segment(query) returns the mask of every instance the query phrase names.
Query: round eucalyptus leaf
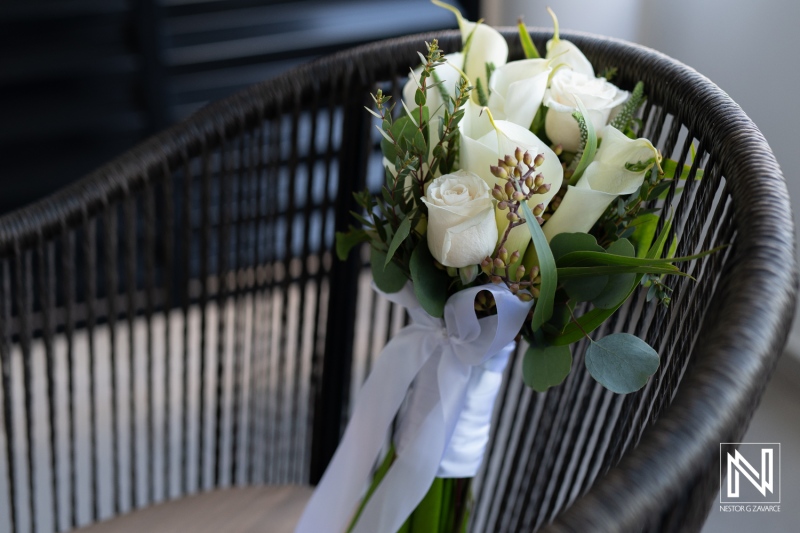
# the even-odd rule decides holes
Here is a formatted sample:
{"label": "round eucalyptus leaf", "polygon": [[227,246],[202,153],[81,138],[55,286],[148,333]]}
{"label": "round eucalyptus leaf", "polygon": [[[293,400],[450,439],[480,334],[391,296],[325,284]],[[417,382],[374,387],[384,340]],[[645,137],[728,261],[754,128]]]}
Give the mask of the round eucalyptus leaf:
{"label": "round eucalyptus leaf", "polygon": [[370,258],[373,279],[377,287],[382,291],[386,293],[394,293],[400,291],[404,286],[408,280],[400,267],[393,261],[386,262],[386,253],[372,248]]}
{"label": "round eucalyptus leaf", "polygon": [[656,351],[643,340],[633,335],[626,333],[616,333],[592,342],[585,353],[585,366],[594,379],[613,392],[623,394],[634,392],[642,388],[659,367],[659,357]]}
{"label": "round eucalyptus leaf", "polygon": [[569,373],[572,365],[572,358],[569,346],[548,346],[540,347],[532,345],[527,349],[523,359],[523,380],[525,384],[538,392],[544,392],[549,388],[561,384]]}
{"label": "round eucalyptus leaf", "polygon": [[594,236],[584,233],[560,233],[553,237],[550,243],[550,248],[557,264],[560,257],[569,253],[579,251],[584,251],[603,252],[605,251],[597,242]]}
{"label": "round eucalyptus leaf", "polygon": [[447,297],[447,292],[450,281],[447,272],[436,267],[435,261],[428,248],[426,239],[422,239],[412,253],[409,266],[415,294],[423,309],[432,316],[439,318],[443,317],[443,313]]}

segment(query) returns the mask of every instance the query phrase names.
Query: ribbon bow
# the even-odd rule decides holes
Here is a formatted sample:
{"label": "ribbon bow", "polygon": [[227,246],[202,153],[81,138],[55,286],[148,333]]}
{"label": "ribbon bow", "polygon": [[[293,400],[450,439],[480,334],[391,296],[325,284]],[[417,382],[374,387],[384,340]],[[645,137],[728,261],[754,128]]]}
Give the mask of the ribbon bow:
{"label": "ribbon bow", "polygon": [[[384,295],[391,301],[407,308],[413,322],[399,331],[386,346],[361,390],[352,415],[341,442],[304,512],[295,533],[343,532],[349,525],[391,424],[415,378],[435,393],[423,395],[412,407],[414,411],[411,422],[404,424],[402,438],[397,447],[395,461],[365,507],[352,533],[392,533],[399,529],[425,495],[436,475],[464,405],[466,393],[474,368],[490,363],[491,358],[512,342],[522,326],[532,303],[521,301],[504,287],[496,285],[484,285],[463,290],[450,297],[445,306],[443,319],[431,317],[421,307],[409,284],[401,292]],[[475,295],[484,289],[493,294],[497,309],[497,315],[478,319],[474,310]]]}

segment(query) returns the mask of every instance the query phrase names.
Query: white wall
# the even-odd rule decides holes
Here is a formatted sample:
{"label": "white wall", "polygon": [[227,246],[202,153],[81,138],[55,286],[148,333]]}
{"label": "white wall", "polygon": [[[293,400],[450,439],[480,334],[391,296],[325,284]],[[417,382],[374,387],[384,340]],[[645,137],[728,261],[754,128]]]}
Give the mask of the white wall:
{"label": "white wall", "polygon": [[[797,101],[800,78],[797,55],[800,50],[800,2],[793,0],[728,1],[724,0],[643,0],[642,23],[637,41],[657,49],[690,65],[708,77],[729,94],[758,126],[769,142],[786,177],[793,202],[795,221],[800,220],[800,181],[796,178],[800,165],[800,151],[797,147],[800,122],[800,106]],[[787,351],[800,357],[800,318],[796,316]]]}
{"label": "white wall", "polygon": [[516,25],[517,20],[521,15],[528,26],[551,27],[551,19],[546,10],[547,5],[551,7],[558,17],[560,28],[598,33],[635,41],[638,35],[637,31],[642,9],[641,0],[609,0],[601,1],[579,0],[483,0],[484,16],[487,23],[496,26],[509,26]]}
{"label": "white wall", "polygon": [[[549,5],[556,11],[562,28],[592,32],[630,40],[659,50],[695,68],[727,92],[744,110],[762,131],[770,144],[785,174],[794,204],[795,220],[800,220],[800,181],[796,178],[800,165],[799,133],[800,121],[800,60],[800,1],[795,0],[565,0],[484,0],[484,15],[488,23],[496,25],[512,25],[520,14],[529,26],[551,26],[545,7]],[[800,316],[796,316],[787,351],[800,358]]]}

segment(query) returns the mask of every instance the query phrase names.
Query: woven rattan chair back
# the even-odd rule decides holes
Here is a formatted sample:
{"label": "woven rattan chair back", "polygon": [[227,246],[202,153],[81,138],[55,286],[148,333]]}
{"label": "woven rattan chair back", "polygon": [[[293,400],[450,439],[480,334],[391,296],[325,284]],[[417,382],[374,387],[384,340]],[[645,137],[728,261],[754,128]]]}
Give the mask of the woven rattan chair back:
{"label": "woven rattan chair back", "polygon": [[[398,97],[409,67],[432,34],[377,43],[317,61],[210,106],[50,198],[0,219],[0,436],[0,530],[41,532],[70,529],[162,501],[221,486],[316,482],[335,448],[356,389],[368,371],[372,356],[403,323],[405,316],[369,291],[369,271],[358,253],[343,263],[334,258],[334,233],[350,224],[353,191],[382,183],[378,137],[363,107],[378,86]],[[618,67],[615,82],[628,89],[643,79],[648,96],[639,130],[679,164],[692,166],[687,180],[674,183],[664,202],[680,256],[730,243],[725,251],[693,262],[687,270],[697,281],[673,279],[671,307],[645,305],[644,294],[622,309],[606,328],[642,336],[661,353],[662,367],[640,392],[614,396],[593,382],[583,368],[582,348],[574,355],[574,371],[564,384],[542,395],[524,388],[515,364],[498,401],[500,408],[485,465],[478,478],[472,531],[683,531],[699,528],[719,487],[718,442],[736,441],[743,433],[785,341],[794,308],[795,274],[791,211],[783,178],[763,136],[735,103],[700,74],[650,49],[582,34],[564,34],[582,48],[598,69]],[[457,33],[438,35],[444,51],[461,48]],[[516,35],[507,33],[513,57],[522,56]],[[533,32],[540,50],[549,34]]]}

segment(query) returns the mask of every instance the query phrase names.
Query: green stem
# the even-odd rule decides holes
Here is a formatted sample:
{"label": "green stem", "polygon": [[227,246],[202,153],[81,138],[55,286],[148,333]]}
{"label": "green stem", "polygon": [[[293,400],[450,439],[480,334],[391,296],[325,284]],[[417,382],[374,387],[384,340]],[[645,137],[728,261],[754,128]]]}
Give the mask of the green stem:
{"label": "green stem", "polygon": [[347,531],[347,533],[351,532],[355,526],[366,505],[374,492],[387,473],[393,462],[396,456],[394,446],[392,443],[382,463],[376,472],[372,482],[367,491]]}
{"label": "green stem", "polygon": [[443,508],[443,493],[444,479],[440,478],[435,478],[430,489],[423,499],[414,511],[411,517],[411,531],[414,533],[440,533],[440,519]]}

